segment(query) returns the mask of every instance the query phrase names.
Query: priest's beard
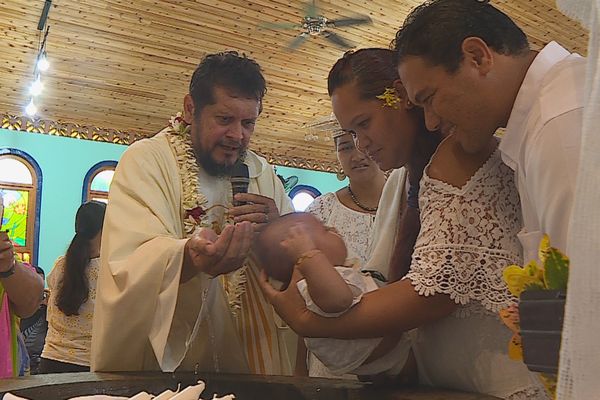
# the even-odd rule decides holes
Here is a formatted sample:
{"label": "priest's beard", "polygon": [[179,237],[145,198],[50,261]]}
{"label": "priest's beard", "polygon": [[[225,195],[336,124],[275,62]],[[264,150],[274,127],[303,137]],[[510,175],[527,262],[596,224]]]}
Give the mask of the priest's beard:
{"label": "priest's beard", "polygon": [[[197,148],[195,151],[197,160],[201,167],[210,175],[219,178],[230,178],[232,173],[234,164],[219,163],[215,161],[210,152],[207,152],[202,149]],[[244,161],[246,157],[247,153],[247,147],[241,147],[239,153],[238,160]]]}

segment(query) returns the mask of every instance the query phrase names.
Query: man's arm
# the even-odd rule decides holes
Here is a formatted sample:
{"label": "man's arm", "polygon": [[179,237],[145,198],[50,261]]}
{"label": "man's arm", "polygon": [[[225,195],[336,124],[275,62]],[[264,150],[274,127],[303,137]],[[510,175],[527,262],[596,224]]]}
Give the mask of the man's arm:
{"label": "man's arm", "polygon": [[[141,370],[154,362],[153,357],[161,366],[168,337],[175,315],[175,306],[180,293],[180,278],[187,239],[184,234],[181,207],[181,195],[177,165],[165,138],[156,137],[138,142],[129,147],[119,162],[111,186],[104,224],[93,327],[91,361],[92,370]],[[197,301],[189,306],[197,313],[202,303],[199,295]],[[151,348],[154,352],[154,356],[147,350]]]}
{"label": "man's arm", "polygon": [[526,144],[525,155],[525,169],[526,189],[540,225],[541,233],[549,234],[553,246],[565,251],[567,247],[568,231],[574,197],[580,153],[582,122],[582,109],[576,109],[551,120]]}

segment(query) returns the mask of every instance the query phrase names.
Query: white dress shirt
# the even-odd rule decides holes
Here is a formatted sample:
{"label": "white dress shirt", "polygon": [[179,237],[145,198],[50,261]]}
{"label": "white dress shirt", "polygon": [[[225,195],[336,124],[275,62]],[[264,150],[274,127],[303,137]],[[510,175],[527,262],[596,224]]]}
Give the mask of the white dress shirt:
{"label": "white dress shirt", "polygon": [[541,237],[545,233],[549,235],[553,246],[565,251],[579,161],[586,60],[579,55],[570,53],[555,42],[551,42],[540,51],[529,68],[514,104],[500,148],[504,163],[514,170],[522,208],[524,227],[519,236],[523,246],[525,261],[537,258],[537,251]]}

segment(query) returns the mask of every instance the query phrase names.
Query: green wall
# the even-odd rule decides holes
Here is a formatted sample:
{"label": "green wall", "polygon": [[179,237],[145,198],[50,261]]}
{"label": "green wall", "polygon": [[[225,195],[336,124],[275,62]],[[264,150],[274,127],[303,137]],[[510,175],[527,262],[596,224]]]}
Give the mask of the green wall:
{"label": "green wall", "polygon": [[38,265],[48,273],[51,269],[56,258],[64,253],[74,234],[74,217],[77,209],[81,203],[84,177],[91,167],[100,161],[109,160],[117,161],[126,147],[119,145],[67,138],[40,134],[12,131],[0,129],[0,148],[13,148],[23,151],[36,160],[40,167],[42,175],[42,188],[40,213]]}
{"label": "green wall", "polygon": [[[91,167],[102,161],[118,161],[126,146],[92,141],[0,129],[0,148],[12,148],[25,152],[39,163],[42,174],[42,188],[40,214],[39,216],[40,226],[38,258],[38,265],[48,273],[51,269],[56,258],[64,253],[74,234],[74,215],[81,202],[84,177]],[[337,180],[335,174],[277,166],[277,172],[285,177],[292,175],[298,176],[300,184],[313,186],[323,193],[334,191],[346,184]]]}

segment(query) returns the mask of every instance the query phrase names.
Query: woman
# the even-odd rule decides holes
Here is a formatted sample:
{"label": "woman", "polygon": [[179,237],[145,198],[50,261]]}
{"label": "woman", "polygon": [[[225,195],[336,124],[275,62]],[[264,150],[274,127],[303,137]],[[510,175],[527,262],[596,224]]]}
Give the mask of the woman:
{"label": "woman", "polygon": [[92,201],[81,205],[77,211],[75,225],[75,235],[64,257],[60,257],[48,277],[48,284],[51,292],[48,304],[48,332],[41,358],[40,373],[82,372],[89,371],[90,357],[92,320],[96,295],[95,288],[99,265],[99,256],[103,223],[106,204]]}
{"label": "woman", "polygon": [[[30,265],[20,262],[16,259],[14,246],[6,231],[0,229],[0,379],[21,376],[27,373],[29,361],[18,326],[19,318],[26,318],[33,314],[38,308],[41,301],[44,287],[43,280],[38,276]],[[4,209],[2,195],[0,192],[0,221],[1,223]]]}
{"label": "woman", "polygon": [[[335,192],[326,193],[316,199],[305,211],[316,215],[326,226],[334,228],[342,237],[347,245],[348,257],[358,259],[361,265],[365,265],[372,240],[375,215],[381,194],[386,180],[385,175],[372,160],[356,149],[352,136],[339,129],[334,135],[334,142],[338,160],[343,172],[350,182],[347,186]],[[308,375],[315,377],[338,377],[330,372],[318,359],[309,353],[307,359],[303,338],[299,338],[296,365],[296,375],[306,375],[306,368],[308,363]]]}
{"label": "woman", "polygon": [[[282,317],[300,334],[311,337],[332,337],[348,339],[370,337],[392,336],[418,327],[418,337],[413,346],[419,369],[419,379],[423,384],[489,394],[508,399],[544,399],[545,395],[536,378],[530,374],[523,363],[509,360],[507,350],[511,332],[498,320],[497,311],[515,303],[501,277],[504,266],[522,261],[516,234],[521,228],[520,209],[511,171],[502,164],[494,137],[481,153],[466,154],[450,135],[439,147],[425,171],[421,184],[418,203],[421,208],[421,225],[407,278],[388,285],[365,296],[360,304],[339,318],[323,319],[307,311],[293,284],[283,292],[277,292],[263,282],[262,287]],[[358,147],[384,166],[408,164],[410,174],[410,156],[415,140],[415,121],[392,114],[393,107],[412,109],[399,80],[394,81],[395,94],[387,90],[377,97],[360,90],[356,80],[348,79],[342,84],[330,89],[334,111],[342,128],[352,132]],[[395,70],[393,51],[368,49],[361,52],[388,52],[387,68]],[[404,138],[404,147],[393,148],[399,137]],[[385,128],[391,125],[399,128],[393,133]],[[386,107],[382,107],[376,100],[384,100]]]}
{"label": "woman", "polygon": [[[409,187],[406,202],[398,201],[388,204],[388,200],[384,195],[383,203],[385,218],[380,214],[379,219],[393,218],[400,221],[395,235],[386,235],[393,246],[395,237],[395,250],[383,261],[389,263],[388,281],[394,281],[402,277],[408,270],[414,242],[419,230],[419,215],[417,198],[419,190],[419,183],[425,166],[441,140],[441,136],[438,132],[432,133],[426,129],[422,110],[413,106],[409,101],[401,101],[406,95],[400,83],[393,56],[392,50],[373,48],[347,53],[333,65],[328,77],[328,92],[331,98],[334,112],[343,129],[357,140],[356,132],[369,131],[369,136],[362,136],[362,140],[357,142],[358,150],[373,160],[384,171],[403,167],[407,170]],[[405,190],[403,186],[394,189],[401,193],[393,200],[401,200]],[[396,185],[403,180],[394,179],[388,185]],[[376,265],[367,265],[367,269],[381,269]],[[394,209],[405,203],[406,207],[400,210]],[[379,246],[388,244],[384,241]]]}
{"label": "woman", "polygon": [[327,226],[335,228],[348,245],[349,257],[355,257],[359,259],[362,265],[366,262],[376,211],[386,179],[384,174],[373,161],[356,149],[352,136],[342,131],[338,131],[334,136],[334,142],[338,159],[344,173],[350,182],[347,186],[335,192],[327,193],[315,199],[305,211],[315,215]]}

